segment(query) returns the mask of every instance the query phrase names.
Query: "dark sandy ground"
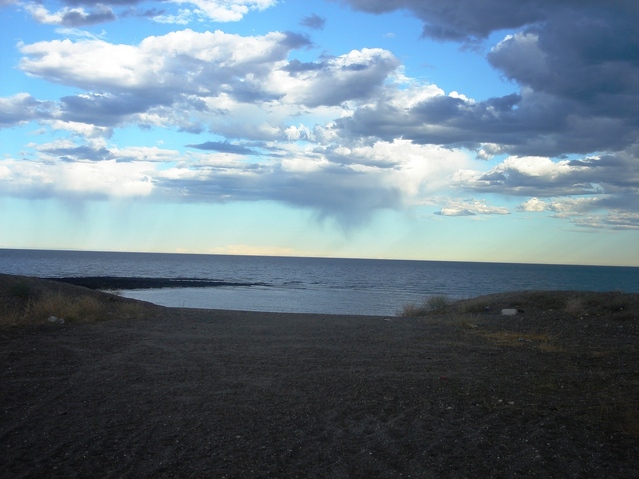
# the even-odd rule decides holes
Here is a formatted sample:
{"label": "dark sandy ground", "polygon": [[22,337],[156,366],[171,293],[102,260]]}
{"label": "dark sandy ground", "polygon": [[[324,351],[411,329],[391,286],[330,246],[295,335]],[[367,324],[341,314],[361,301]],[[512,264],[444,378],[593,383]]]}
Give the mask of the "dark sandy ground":
{"label": "dark sandy ground", "polygon": [[[638,478],[639,470],[639,295],[547,292],[510,293],[474,299],[419,318],[284,314],[160,308],[65,285],[64,298],[92,294],[107,307],[98,321],[55,324],[41,318],[0,326],[0,478],[142,478],[456,478],[469,477]],[[39,297],[56,283],[29,282],[19,288],[0,274],[0,302],[25,308],[29,293]],[[123,302],[139,307],[114,316],[112,309]],[[500,316],[501,307],[515,307],[524,311],[513,317]]]}

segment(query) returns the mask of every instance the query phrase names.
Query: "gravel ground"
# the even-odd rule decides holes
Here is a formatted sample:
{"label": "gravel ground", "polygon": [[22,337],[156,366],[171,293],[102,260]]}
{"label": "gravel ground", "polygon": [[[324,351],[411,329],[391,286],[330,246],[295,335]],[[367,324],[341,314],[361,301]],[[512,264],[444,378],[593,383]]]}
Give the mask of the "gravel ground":
{"label": "gravel ground", "polygon": [[[466,301],[418,318],[284,314],[162,308],[141,304],[139,317],[128,319],[105,314],[110,320],[59,324],[39,320],[0,328],[0,478],[108,478],[112,477],[203,478],[439,478],[478,477],[639,478],[639,295],[551,292],[504,293]],[[91,292],[110,308],[125,300]],[[88,290],[65,285],[64,295],[85,295]],[[0,299],[6,302],[22,290],[1,291]],[[499,315],[504,307],[519,309],[517,316]],[[54,283],[42,283],[39,294]]]}

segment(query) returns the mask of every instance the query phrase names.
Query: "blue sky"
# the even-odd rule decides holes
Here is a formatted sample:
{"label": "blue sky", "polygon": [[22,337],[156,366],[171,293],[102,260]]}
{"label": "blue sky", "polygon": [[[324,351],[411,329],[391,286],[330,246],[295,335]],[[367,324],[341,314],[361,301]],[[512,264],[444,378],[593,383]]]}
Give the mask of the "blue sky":
{"label": "blue sky", "polygon": [[525,5],[509,0],[379,0],[299,1],[267,0],[116,1],[74,0],[50,1],[0,0],[0,248],[27,248],[286,255],[639,266],[639,6],[636,1],[529,0]]}

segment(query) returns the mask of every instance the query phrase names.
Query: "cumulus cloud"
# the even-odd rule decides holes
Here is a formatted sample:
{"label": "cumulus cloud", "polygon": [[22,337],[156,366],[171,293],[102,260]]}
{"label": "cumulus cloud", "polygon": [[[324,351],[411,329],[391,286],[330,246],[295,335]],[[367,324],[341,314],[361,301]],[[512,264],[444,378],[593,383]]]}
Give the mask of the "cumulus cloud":
{"label": "cumulus cloud", "polygon": [[146,126],[176,127],[184,131],[201,132],[207,125],[210,130],[228,137],[248,137],[256,140],[283,137],[283,119],[306,109],[339,108],[348,102],[368,102],[371,96],[381,91],[388,79],[400,65],[398,59],[386,50],[378,49],[355,50],[343,55],[304,65],[294,59],[287,58],[292,51],[309,46],[311,41],[299,34],[274,32],[263,36],[249,37],[224,33],[220,31],[199,33],[183,30],[162,36],[145,38],[139,45],[112,44],[100,39],[51,41],[19,46],[23,55],[19,67],[28,74],[66,85],[84,89],[86,93],[63,97],[60,102],[58,119],[66,122],[85,123],[107,128],[127,123],[136,123]]}
{"label": "cumulus cloud", "polygon": [[488,215],[506,215],[510,214],[507,208],[488,205],[485,200],[472,200],[468,201],[451,201],[438,212],[435,214],[443,216],[465,216]]}
{"label": "cumulus cloud", "polygon": [[235,102],[250,101],[255,102],[271,100],[280,94],[269,89],[269,76],[283,66],[290,51],[309,44],[303,36],[287,33],[271,33],[261,37],[244,37],[219,31],[201,33],[185,30],[158,37],[149,37],[136,46],[111,44],[97,39],[76,41],[66,40],[36,43],[19,47],[24,56],[19,67],[26,73],[62,84],[85,89],[88,93],[65,97],[61,99],[62,120],[112,126],[136,114],[147,112],[154,108],[170,106],[178,102],[189,111],[204,110],[208,108],[202,98],[231,97]]}
{"label": "cumulus cloud", "polygon": [[470,161],[467,155],[437,147],[414,145],[409,142],[399,140],[392,143],[377,142],[373,145],[349,149],[319,151],[291,146],[283,154],[281,159],[275,159],[268,163],[248,163],[223,157],[203,156],[160,172],[155,180],[159,190],[165,195],[192,201],[209,202],[271,200],[314,211],[321,218],[333,218],[345,229],[365,223],[376,210],[397,209],[422,202],[423,198],[433,194],[447,185],[443,178]]}
{"label": "cumulus cloud", "polygon": [[634,143],[639,122],[639,66],[636,60],[639,49],[639,4],[632,0],[621,0],[596,4],[589,2],[534,0],[522,4],[507,0],[461,1],[436,0],[425,2],[418,0],[346,0],[353,8],[377,14],[405,8],[424,22],[424,35],[436,39],[472,43],[486,39],[491,33],[502,30],[520,30],[507,36],[488,53],[487,60],[506,77],[517,83],[521,89],[517,94],[470,103],[461,98],[443,97],[426,102],[409,111],[396,112],[382,101],[357,113],[343,128],[356,134],[367,128],[382,139],[398,135],[410,125],[404,136],[423,143],[465,145],[478,149],[478,143],[496,143],[508,154],[557,156],[573,153],[589,153],[595,151],[619,151]]}
{"label": "cumulus cloud", "polygon": [[53,102],[46,102],[37,100],[27,93],[21,93],[8,97],[0,97],[0,128],[4,127],[8,127],[34,120],[49,118],[53,107]]}
{"label": "cumulus cloud", "polygon": [[[130,9],[143,2],[140,0],[63,0],[64,7],[56,12],[51,12],[41,3],[28,3],[25,7],[35,21],[40,23],[70,26],[82,26],[116,20],[116,14],[113,8],[130,7],[122,11],[121,16],[144,16],[152,18],[164,23],[185,23],[194,16],[201,16],[217,22],[234,22],[240,20],[251,11],[261,11],[276,4],[276,0],[173,0],[169,2],[180,5],[190,5],[193,9],[181,9],[178,16],[166,15],[161,11],[154,9],[137,12]],[[7,0],[2,0],[4,4],[8,4]]]}
{"label": "cumulus cloud", "polygon": [[232,144],[227,141],[221,142],[213,142],[209,141],[201,144],[190,144],[185,146],[202,150],[215,151],[224,153],[228,153],[242,155],[251,155],[257,153],[251,148],[240,145]]}
{"label": "cumulus cloud", "polygon": [[192,92],[202,94],[213,94],[225,89],[230,90],[236,76],[244,80],[253,77],[262,78],[273,69],[273,63],[284,61],[291,50],[308,45],[309,41],[297,34],[273,32],[261,37],[244,37],[219,31],[198,33],[187,29],[145,39],[138,45],[113,44],[100,40],[86,40],[82,41],[60,40],[23,45],[19,49],[23,55],[19,67],[26,73],[60,83],[89,90],[130,91],[141,92],[148,89],[159,91],[176,89],[181,92]]}
{"label": "cumulus cloud", "polygon": [[354,50],[346,54],[319,63],[303,64],[293,62],[283,66],[279,73],[273,76],[278,82],[278,90],[283,96],[283,101],[314,107],[324,105],[334,106],[350,100],[368,100],[375,92],[379,90],[391,73],[395,71],[400,65],[399,60],[386,49],[366,49]]}
{"label": "cumulus cloud", "polygon": [[486,173],[475,170],[460,171],[456,173],[454,180],[460,187],[470,190],[521,196],[545,197],[594,194],[621,194],[634,195],[639,192],[639,163],[635,154],[636,148],[614,155],[590,157],[579,160],[567,160],[555,161],[542,157],[509,157]]}
{"label": "cumulus cloud", "polygon": [[371,135],[388,141],[393,138],[402,137],[424,144],[440,144],[465,147],[481,151],[486,143],[499,145],[499,152],[521,155],[533,155],[561,156],[565,154],[620,149],[625,148],[636,140],[636,128],[633,122],[607,116],[580,115],[580,111],[574,103],[525,88],[519,93],[477,102],[450,95],[438,95],[427,98],[422,101],[403,106],[391,103],[388,96],[383,96],[359,108],[350,116],[338,121],[339,135],[345,138],[352,136]]}
{"label": "cumulus cloud", "polygon": [[40,123],[46,124],[52,131],[63,131],[71,134],[72,135],[79,136],[91,139],[92,138],[110,138],[113,133],[113,129],[109,127],[104,127],[86,123],[58,120],[60,119],[53,119],[51,120],[44,120]]}
{"label": "cumulus cloud", "polygon": [[526,212],[542,212],[547,210],[548,207],[547,202],[536,197],[534,197],[520,205],[519,210]]}
{"label": "cumulus cloud", "polygon": [[[0,160],[0,165],[7,174],[0,186],[4,193],[32,197],[60,195],[84,196],[88,198],[138,195],[182,201],[198,202],[257,201],[270,200],[313,211],[321,219],[334,219],[344,230],[366,223],[375,211],[400,208],[423,203],[424,198],[430,197],[448,186],[444,178],[460,168],[467,167],[471,160],[468,155],[438,147],[417,145],[401,139],[391,143],[380,142],[348,149],[332,147],[321,150],[311,146],[280,145],[280,155],[273,156],[269,161],[247,162],[234,150],[232,145],[210,143],[203,151],[185,154],[172,150],[136,147],[115,148],[99,140],[83,143],[62,140],[42,145],[31,145],[36,151],[37,160],[28,161]],[[81,174],[88,174],[86,185],[76,181]],[[111,175],[100,180],[100,174]]]}
{"label": "cumulus cloud", "polygon": [[639,230],[639,213],[625,212],[618,212],[614,211],[604,215],[588,215],[572,218],[573,222],[579,226],[587,228],[602,229],[609,229],[621,231],[634,230]]}
{"label": "cumulus cloud", "polygon": [[86,11],[82,7],[74,8],[64,8],[57,12],[51,13],[41,4],[32,3],[25,6],[26,9],[37,22],[45,24],[61,25],[67,27],[78,27],[91,25],[115,20],[116,16],[110,8],[100,4],[96,5],[94,9]]}
{"label": "cumulus cloud", "polygon": [[[32,121],[85,138],[86,143],[52,144],[37,149],[36,157],[46,161],[49,191],[87,191],[71,185],[67,168],[77,162],[92,179],[95,171],[132,175],[131,191],[189,201],[272,200],[317,211],[320,217],[334,217],[345,227],[365,221],[373,211],[423,203],[434,194],[454,187],[473,196],[485,194],[521,197],[520,213],[546,213],[591,227],[632,228],[638,211],[639,183],[637,133],[639,126],[639,4],[633,1],[593,2],[533,0],[523,5],[506,0],[471,1],[347,0],[355,8],[377,14],[405,8],[424,22],[424,36],[478,45],[495,31],[510,30],[486,55],[486,60],[513,84],[513,94],[478,100],[404,77],[400,60],[386,49],[362,48],[331,57],[297,60],[294,51],[314,46],[308,36],[288,31],[255,36],[186,30],[145,38],[138,45],[114,44],[97,37],[19,44],[22,58],[18,67],[26,74],[79,90],[54,102],[40,102],[26,93],[0,99],[0,128]],[[274,0],[174,1],[182,7],[178,13],[151,9],[141,12],[138,0],[66,0],[60,10],[52,13],[41,3],[26,6],[39,22],[75,27],[109,19],[109,15],[145,15],[158,21],[184,23],[199,18],[233,21],[276,4]],[[97,140],[108,138],[116,128],[130,124],[210,135],[223,140],[190,142],[187,153],[124,149]],[[507,209],[476,200],[438,202],[441,216],[509,214]],[[38,191],[35,180],[38,173],[11,161],[2,163],[3,177]],[[323,28],[324,19],[314,14],[302,19],[302,26],[313,29]],[[471,164],[466,150],[485,162]],[[107,188],[93,179],[97,191],[104,193]],[[259,156],[259,161],[246,162],[244,155]]]}
{"label": "cumulus cloud", "polygon": [[581,159],[555,161],[542,157],[509,157],[488,171],[460,170],[453,175],[453,181],[459,188],[475,192],[530,197],[519,206],[518,211],[533,213],[551,212],[554,217],[567,219],[581,226],[622,229],[631,229],[637,226],[636,218],[639,214],[639,164],[637,153],[639,146],[635,146],[627,150],[613,154],[586,157]]}
{"label": "cumulus cloud", "polygon": [[256,10],[260,11],[270,7],[276,4],[276,0],[172,0],[172,3],[183,4],[189,4],[194,5],[197,9],[205,14],[210,20],[221,22],[226,22],[239,21],[250,11]]}
{"label": "cumulus cloud", "polygon": [[37,162],[21,160],[5,159],[0,162],[0,166],[7,174],[0,176],[0,188],[4,193],[20,197],[35,198],[63,197],[72,198],[107,198],[148,196],[153,191],[153,185],[147,173],[148,166],[143,163],[121,163],[114,160],[95,162],[70,162],[66,161],[50,162]]}
{"label": "cumulus cloud", "polygon": [[554,218],[567,219],[579,227],[598,229],[627,230],[639,230],[639,201],[635,198],[633,211],[629,211],[620,206],[628,207],[628,204],[624,204],[612,195],[605,195],[598,197],[568,198],[556,198],[546,199],[532,198],[520,205],[518,209],[524,212],[534,213],[551,212]]}

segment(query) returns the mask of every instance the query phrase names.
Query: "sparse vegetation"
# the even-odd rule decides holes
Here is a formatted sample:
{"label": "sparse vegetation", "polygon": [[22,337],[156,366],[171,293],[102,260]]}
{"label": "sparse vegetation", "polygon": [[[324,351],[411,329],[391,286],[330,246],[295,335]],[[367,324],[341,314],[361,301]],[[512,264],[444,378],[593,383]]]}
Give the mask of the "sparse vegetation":
{"label": "sparse vegetation", "polygon": [[9,286],[8,291],[9,295],[19,300],[28,300],[31,295],[31,289],[25,281],[19,280]]}
{"label": "sparse vegetation", "polygon": [[583,303],[582,299],[578,298],[571,298],[566,301],[564,308],[563,307],[564,311],[572,316],[578,316],[584,313],[585,306]]}
{"label": "sparse vegetation", "polygon": [[477,314],[481,313],[485,313],[491,309],[488,304],[483,298],[479,298],[475,299],[470,299],[459,302],[458,307],[459,311],[463,313]]}
{"label": "sparse vegetation", "polygon": [[75,297],[64,296],[61,291],[46,294],[36,300],[30,300],[25,308],[23,318],[29,322],[35,322],[44,321],[53,315],[66,321],[81,321],[92,322],[105,319],[106,311],[104,304],[94,297],[88,295]]}
{"label": "sparse vegetation", "polygon": [[143,317],[145,313],[145,304],[138,302],[124,299],[112,295],[67,285],[63,285],[29,278],[12,277],[0,274],[0,326],[8,326],[24,324],[34,324],[46,322],[52,315],[67,322],[94,322],[114,318],[134,318]]}
{"label": "sparse vegetation", "polygon": [[445,295],[432,295],[425,298],[421,304],[411,303],[405,305],[399,315],[406,317],[413,317],[424,316],[433,313],[445,313],[451,306],[455,302]]}

